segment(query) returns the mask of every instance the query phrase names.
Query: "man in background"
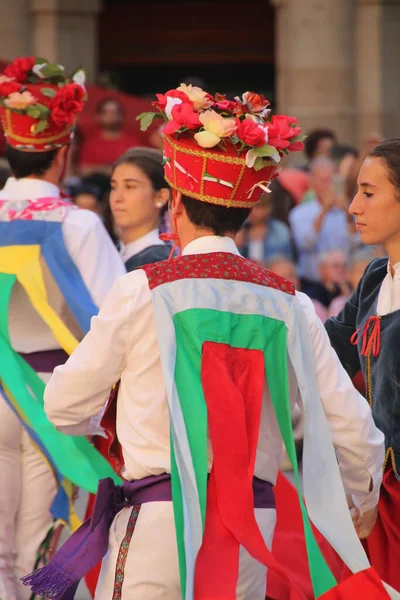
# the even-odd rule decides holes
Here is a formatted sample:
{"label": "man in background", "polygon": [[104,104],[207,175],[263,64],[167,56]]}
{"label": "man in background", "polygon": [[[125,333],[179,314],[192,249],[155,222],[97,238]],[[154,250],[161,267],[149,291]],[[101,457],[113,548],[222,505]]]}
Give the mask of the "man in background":
{"label": "man in background", "polygon": [[113,98],[105,98],[99,104],[97,108],[97,127],[84,137],[81,146],[79,153],[78,165],[81,174],[86,174],[96,171],[101,171],[110,174],[112,166],[117,159],[129,148],[142,145],[135,135],[127,131],[125,126],[124,111],[122,104]]}

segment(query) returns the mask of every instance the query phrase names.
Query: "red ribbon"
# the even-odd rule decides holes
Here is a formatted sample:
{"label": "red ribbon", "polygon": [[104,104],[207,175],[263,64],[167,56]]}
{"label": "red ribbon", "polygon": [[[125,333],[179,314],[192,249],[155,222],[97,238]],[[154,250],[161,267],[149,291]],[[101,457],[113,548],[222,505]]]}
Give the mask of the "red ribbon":
{"label": "red ribbon", "polygon": [[207,405],[209,431],[213,452],[213,465],[207,489],[207,501],[206,520],[202,546],[197,559],[195,577],[195,600],[235,600],[239,566],[239,549],[242,545],[252,557],[271,569],[284,581],[287,587],[292,586],[287,596],[288,600],[304,600],[304,596],[290,580],[287,572],[273,556],[265,543],[255,517],[252,485],[258,440],[265,374],[264,357],[262,350],[250,350],[206,341],[203,345],[202,368],[202,385]]}
{"label": "red ribbon", "polygon": [[[175,251],[178,247],[180,250],[181,246],[179,236],[177,233],[167,232],[159,235],[159,239],[162,241],[169,242],[173,242],[173,245],[170,253],[168,259],[169,261],[173,256]],[[177,232],[177,227],[176,216],[174,220],[175,224],[175,228]]]}
{"label": "red ribbon", "polygon": [[353,345],[357,345],[362,335],[362,343],[361,356],[367,356],[371,350],[374,357],[379,355],[381,342],[380,341],[381,328],[380,317],[372,314],[362,326],[355,331],[350,340]]}

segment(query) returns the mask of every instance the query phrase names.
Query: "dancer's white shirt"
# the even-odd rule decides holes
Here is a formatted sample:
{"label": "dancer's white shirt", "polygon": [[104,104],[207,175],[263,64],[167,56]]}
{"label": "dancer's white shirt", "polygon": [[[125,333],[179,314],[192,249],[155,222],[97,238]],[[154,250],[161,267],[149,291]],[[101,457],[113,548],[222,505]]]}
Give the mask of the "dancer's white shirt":
{"label": "dancer's white shirt", "polygon": [[[93,319],[90,332],[64,366],[56,368],[45,392],[45,409],[51,421],[65,433],[84,434],[91,417],[99,414],[113,385],[121,378],[117,412],[117,430],[125,461],[124,477],[129,480],[170,471],[170,442],[169,419],[151,296],[146,275],[143,270],[137,270],[119,279],[107,297],[98,316]],[[297,296],[309,325],[314,351],[320,394],[337,452],[345,487],[356,496],[362,510],[367,510],[377,504],[384,451],[384,436],[374,425],[368,403],[354,388],[331,346],[324,328],[317,316],[310,298],[299,292]],[[260,426],[260,432],[255,474],[265,480],[275,483],[281,454],[282,442],[267,387]],[[183,254],[219,252],[239,253],[232,239],[225,237],[209,236],[195,240],[185,247]],[[293,405],[299,400],[299,393],[290,399]],[[369,492],[371,479],[378,484]],[[208,458],[211,466],[211,451]],[[291,370],[290,377],[295,378]]]}
{"label": "dancer's white shirt", "polygon": [[[125,267],[100,218],[93,212],[86,210],[70,210],[61,226],[63,238],[67,251],[74,262],[88,290],[95,305],[99,307],[117,278],[126,273]],[[20,286],[16,286],[11,298],[9,317],[10,336],[14,350],[27,353],[60,348],[51,331],[36,312],[25,292]],[[30,200],[34,201],[45,198],[60,198],[60,189],[55,185],[39,179],[27,178],[16,179],[11,177],[7,181],[5,187],[0,192],[0,200],[21,201]],[[45,273],[45,280],[49,301],[52,307],[67,325],[71,325],[65,301],[54,283]],[[78,337],[82,337],[77,330],[72,330]]]}

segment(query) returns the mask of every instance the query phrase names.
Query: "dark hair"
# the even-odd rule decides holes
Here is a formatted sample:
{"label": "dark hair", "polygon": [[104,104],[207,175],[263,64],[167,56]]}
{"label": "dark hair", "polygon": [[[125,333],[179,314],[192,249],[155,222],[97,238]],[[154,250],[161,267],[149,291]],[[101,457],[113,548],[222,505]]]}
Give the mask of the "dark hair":
{"label": "dark hair", "polygon": [[182,201],[187,213],[189,219],[191,223],[198,227],[211,230],[216,235],[222,236],[228,233],[237,233],[242,227],[250,212],[250,209],[240,208],[228,208],[224,206],[216,205],[204,202],[182,195]]}
{"label": "dark hair", "polygon": [[9,163],[13,176],[17,179],[32,176],[41,177],[49,170],[57,154],[58,149],[40,152],[24,152],[7,145],[6,148],[6,157]]}
{"label": "dark hair", "polygon": [[100,204],[104,203],[107,198],[110,191],[110,180],[108,175],[100,172],[95,172],[81,178],[73,188],[71,194],[73,198],[81,194],[90,194],[96,197]]}
{"label": "dark hair", "polygon": [[109,202],[110,182],[109,176],[100,172],[95,172],[93,173],[81,178],[78,182],[71,190],[71,196],[74,202],[79,194],[86,194],[93,195],[96,199],[102,218],[104,225],[112,240],[116,242],[117,239],[114,230],[114,225]]}
{"label": "dark hair", "polygon": [[400,138],[394,138],[392,139],[386,140],[376,146],[369,152],[368,156],[382,159],[385,163],[388,169],[390,182],[400,191]]}
{"label": "dark hair", "polygon": [[164,176],[164,171],[162,162],[163,160],[161,151],[152,148],[140,147],[136,147],[128,150],[120,156],[113,166],[112,171],[113,174],[117,166],[124,164],[131,164],[137,166],[147,177],[150,181],[155,192],[165,188],[170,188]]}
{"label": "dark hair", "polygon": [[313,159],[319,143],[322,139],[329,138],[334,142],[336,141],[336,137],[333,131],[329,129],[315,129],[310,132],[304,142],[304,150],[306,155],[309,160]]}
{"label": "dark hair", "polygon": [[97,105],[96,109],[96,113],[99,115],[108,103],[112,103],[118,106],[121,115],[123,116],[125,112],[123,104],[116,98],[110,96],[102,99]]}

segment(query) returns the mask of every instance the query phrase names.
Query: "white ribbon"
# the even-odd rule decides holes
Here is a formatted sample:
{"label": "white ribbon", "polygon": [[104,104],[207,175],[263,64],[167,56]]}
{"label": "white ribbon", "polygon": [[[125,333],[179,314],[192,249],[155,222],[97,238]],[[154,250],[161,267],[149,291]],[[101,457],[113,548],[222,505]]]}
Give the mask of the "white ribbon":
{"label": "white ribbon", "polygon": [[177,169],[179,170],[189,178],[193,179],[197,184],[198,182],[198,180],[188,172],[175,160],[174,163]]}
{"label": "white ribbon", "polygon": [[[271,181],[260,181],[262,182],[258,182],[252,186],[248,192],[248,199],[250,199],[254,191],[257,187],[261,188],[265,193],[271,193],[271,191],[269,188]],[[266,185],[263,184],[268,184]]]}
{"label": "white ribbon", "polygon": [[233,183],[218,178],[210,175],[209,174],[205,174],[202,179],[205,181],[209,181],[219,183],[219,184],[233,189],[234,187]]}

